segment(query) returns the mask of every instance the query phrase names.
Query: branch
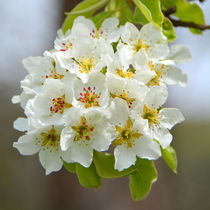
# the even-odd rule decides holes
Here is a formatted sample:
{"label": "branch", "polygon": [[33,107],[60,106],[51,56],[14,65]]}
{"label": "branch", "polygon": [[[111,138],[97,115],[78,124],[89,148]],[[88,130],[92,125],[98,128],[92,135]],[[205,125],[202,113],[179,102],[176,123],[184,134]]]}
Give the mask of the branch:
{"label": "branch", "polygon": [[173,19],[175,18],[173,18],[169,16],[176,12],[176,6],[175,6],[173,7],[172,7],[165,11],[163,11],[163,15],[164,13],[165,17],[168,17],[174,26],[177,27],[181,26],[182,27],[187,27],[198,29],[203,31],[209,29],[210,29],[210,25],[203,25],[197,24],[193,22],[189,22]]}
{"label": "branch", "polygon": [[203,25],[197,24],[193,22],[187,22],[179,20],[174,19],[170,17],[168,17],[175,27],[180,27],[178,26],[184,27],[188,27],[198,29],[203,31],[209,29],[210,29],[210,25]]}

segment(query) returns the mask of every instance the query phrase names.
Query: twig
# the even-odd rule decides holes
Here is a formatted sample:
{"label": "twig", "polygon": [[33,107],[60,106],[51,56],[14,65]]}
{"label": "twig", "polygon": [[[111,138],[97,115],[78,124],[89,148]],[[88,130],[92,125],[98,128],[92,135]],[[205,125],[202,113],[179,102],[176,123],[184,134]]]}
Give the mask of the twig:
{"label": "twig", "polygon": [[[203,31],[209,29],[210,29],[210,25],[205,25],[197,24],[193,22],[189,22],[178,20],[175,19],[170,16],[171,15],[176,12],[176,6],[172,7],[165,11],[163,11],[163,13],[165,16],[166,18],[167,16],[175,27],[188,27],[198,29]],[[200,0],[202,1],[204,0]]]}
{"label": "twig", "polygon": [[179,20],[174,19],[170,17],[168,17],[175,27],[180,27],[178,26],[184,27],[188,27],[198,29],[203,31],[209,29],[210,29],[210,25],[203,25],[197,24],[193,22],[187,22]]}

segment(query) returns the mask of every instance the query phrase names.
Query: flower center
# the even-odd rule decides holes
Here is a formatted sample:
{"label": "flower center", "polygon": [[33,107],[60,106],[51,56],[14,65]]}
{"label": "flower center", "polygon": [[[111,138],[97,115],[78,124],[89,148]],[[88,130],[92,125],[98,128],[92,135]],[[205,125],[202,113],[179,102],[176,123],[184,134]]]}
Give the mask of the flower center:
{"label": "flower center", "polygon": [[135,98],[132,98],[128,97],[128,95],[124,89],[122,93],[118,95],[119,94],[110,93],[110,96],[113,98],[117,97],[122,99],[126,101],[128,105],[128,106],[130,109],[132,105],[135,100]]}
{"label": "flower center", "polygon": [[46,132],[44,132],[40,134],[42,138],[42,142],[41,146],[46,147],[50,147],[48,146],[58,148],[60,143],[60,136],[56,131],[53,125],[52,128],[45,133]]}
{"label": "flower center", "polygon": [[159,120],[158,111],[157,109],[150,109],[145,103],[144,105],[143,111],[144,113],[143,112],[142,117],[143,119],[147,119],[149,123],[150,127],[152,124],[158,124]]}
{"label": "flower center", "polygon": [[161,65],[157,70],[154,65],[154,63],[153,65],[150,61],[148,64],[148,65],[150,68],[150,70],[155,71],[156,75],[156,76],[147,83],[147,86],[160,86],[160,80],[163,74],[163,71],[162,71],[165,66],[166,65]]}
{"label": "flower center", "polygon": [[93,30],[90,32],[90,36],[93,38],[99,39],[103,34],[103,30],[99,29],[95,29],[97,30]]}
{"label": "flower center", "polygon": [[140,40],[136,40],[138,41],[134,44],[133,45],[133,51],[136,52],[140,51],[142,49],[148,50],[149,49],[149,45],[143,43],[142,40],[138,39]]}
{"label": "flower center", "polygon": [[46,75],[45,77],[46,79],[49,78],[57,79],[61,79],[65,76],[63,75],[61,75],[56,72],[56,63],[53,59],[52,63],[53,69],[51,70],[51,74],[50,75]]}
{"label": "flower center", "polygon": [[67,50],[72,48],[72,43],[68,41],[65,43],[63,42],[62,44],[63,48],[59,50],[64,52],[66,51],[67,51]]}
{"label": "flower center", "polygon": [[83,73],[87,74],[91,72],[91,71],[95,66],[93,57],[89,58],[83,58],[79,61],[75,60],[77,59],[73,59],[79,66],[79,70],[82,74]]}
{"label": "flower center", "polygon": [[46,75],[45,78],[50,78],[57,79],[61,79],[65,76],[63,75],[61,75],[57,73],[57,72],[53,70],[53,72],[52,70],[50,75]]}
{"label": "flower center", "polygon": [[128,70],[124,72],[123,70],[117,69],[116,70],[116,74],[123,78],[127,78],[132,79],[134,77],[135,73],[135,69],[131,68],[128,69]]}
{"label": "flower center", "polygon": [[98,101],[100,97],[100,94],[97,94],[95,91],[96,88],[94,86],[93,88],[89,87],[87,88],[83,88],[83,91],[85,92],[81,93],[80,94],[80,98],[78,100],[83,103],[84,103],[85,108],[89,108],[95,106],[99,106],[99,102]]}
{"label": "flower center", "polygon": [[116,146],[124,144],[128,147],[132,147],[134,145],[134,141],[142,136],[142,134],[132,131],[133,124],[131,120],[129,118],[125,126],[124,127],[116,126],[115,127],[116,130],[118,134],[118,137],[113,141],[112,145],[116,147]]}
{"label": "flower center", "polygon": [[70,103],[66,102],[66,98],[64,94],[63,96],[57,98],[53,98],[52,101],[52,106],[50,106],[50,109],[51,113],[58,113],[63,114],[63,113],[66,108],[70,108],[73,106]]}
{"label": "flower center", "polygon": [[83,139],[87,141],[91,140],[90,139],[91,132],[95,129],[93,126],[89,125],[88,124],[86,119],[83,115],[80,120],[80,124],[76,126],[72,126],[71,128],[75,131],[76,134],[74,138],[74,141],[79,141]]}

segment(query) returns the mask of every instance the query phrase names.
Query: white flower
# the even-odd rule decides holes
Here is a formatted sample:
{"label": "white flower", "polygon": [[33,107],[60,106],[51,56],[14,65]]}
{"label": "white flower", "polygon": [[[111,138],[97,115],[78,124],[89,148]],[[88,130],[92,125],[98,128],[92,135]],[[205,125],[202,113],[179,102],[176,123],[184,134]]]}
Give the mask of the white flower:
{"label": "white flower", "polygon": [[61,149],[67,152],[63,158],[65,161],[70,162],[74,161],[79,163],[85,167],[89,167],[91,165],[93,157],[93,150],[100,151],[107,151],[113,139],[113,129],[103,113],[97,110],[93,109],[83,110],[83,111],[73,108],[65,118],[65,122],[66,126],[63,130],[61,136]]}
{"label": "white flower", "polygon": [[149,60],[145,52],[144,51],[140,51],[133,61],[134,62],[125,61],[127,60],[122,58],[124,57],[118,55],[122,52],[118,51],[118,53],[117,53],[112,57],[109,56],[107,59],[107,72],[110,73],[114,74],[121,78],[128,79],[132,80],[133,79],[143,83],[146,84],[156,75],[154,71],[151,71],[148,65]]}
{"label": "white flower", "polygon": [[84,82],[82,83],[87,83],[89,79],[90,74],[101,71],[105,65],[105,64],[101,50],[101,48],[96,48],[93,43],[86,43],[86,44],[81,42],[80,45],[81,45],[79,49],[79,47],[73,51],[60,52],[56,53],[56,55],[58,59],[60,64],[63,68],[68,69],[71,73],[76,75],[78,77]]}
{"label": "white flower", "polygon": [[129,108],[133,108],[136,104],[143,100],[148,90],[148,88],[142,83],[140,83],[135,80],[124,80],[124,79],[117,76],[116,75],[107,73],[106,76],[107,77],[106,84],[108,88],[110,93],[110,97],[113,99],[116,98],[120,98],[126,101]]}
{"label": "white flower", "polygon": [[156,73],[156,75],[146,84],[149,86],[153,86],[166,85],[164,84],[171,85],[178,84],[181,86],[185,86],[187,82],[187,75],[181,70],[175,66],[174,65],[171,61],[167,60],[166,60],[159,62],[160,63],[150,62],[148,64],[149,66],[151,71]]}
{"label": "white flower", "polygon": [[68,86],[61,82],[60,80],[49,79],[45,81],[43,88],[43,92],[35,96],[33,99],[29,100],[27,105],[26,106],[26,114],[30,116],[31,115],[35,118],[40,120],[42,123],[46,125],[51,124],[58,123],[62,124],[63,120],[63,115],[65,115],[67,110],[71,109],[72,105],[72,100],[73,96],[72,89],[72,83],[70,80]]}
{"label": "white flower", "polygon": [[172,140],[172,136],[169,131],[168,129],[170,129],[176,124],[181,122],[185,119],[184,118],[182,114],[178,109],[170,108],[163,108],[161,107],[165,102],[167,98],[167,91],[165,87],[163,86],[153,86],[148,93],[145,98],[144,103],[139,104],[132,113],[132,116],[136,118],[139,122],[139,123],[144,125],[145,131],[151,138],[156,140],[160,143],[163,148],[165,148],[170,145],[170,144]]}
{"label": "white flower", "polygon": [[144,127],[136,120],[129,117],[129,112],[126,102],[121,99],[115,98],[111,104],[111,108],[113,115],[111,121],[115,126],[115,140],[111,143],[115,147],[114,151],[115,161],[115,169],[121,171],[135,164],[136,156],[141,158],[148,159],[156,159],[161,156],[160,148],[158,144],[149,137],[144,135]]}
{"label": "white flower", "polygon": [[127,45],[120,46],[124,48],[125,48],[125,52],[127,49],[127,54],[129,55],[129,59],[132,59],[132,57],[135,57],[135,54],[142,50],[146,51],[149,57],[149,58],[156,59],[163,59],[167,57],[169,53],[169,50],[166,38],[165,38],[160,29],[156,27],[152,24],[150,23],[143,26],[139,31],[134,25],[130,23],[126,23],[123,31],[121,37],[123,42],[127,44]]}
{"label": "white flower", "polygon": [[93,39],[96,41],[102,41],[99,39],[103,39],[111,43],[113,42],[117,42],[119,40],[121,29],[118,28],[119,22],[119,20],[115,18],[109,18],[104,21],[99,29],[97,29],[95,25],[91,20],[81,16],[77,18],[76,18],[73,25],[72,30],[72,32],[73,36],[83,38],[88,38]]}
{"label": "white flower", "polygon": [[19,152],[23,155],[32,155],[39,152],[39,159],[42,165],[46,170],[46,175],[50,174],[51,172],[60,170],[61,169],[63,164],[62,157],[65,152],[62,152],[60,148],[60,135],[62,128],[63,127],[53,125],[45,126],[42,125],[40,128],[34,129],[30,131],[25,135],[21,136],[18,141],[13,144],[14,147],[19,150]]}
{"label": "white flower", "polygon": [[82,81],[76,78],[74,82],[73,91],[74,95],[72,104],[76,107],[81,108],[89,108],[93,107],[98,108],[106,108],[109,104],[109,94],[108,90],[105,86],[105,77],[102,73],[98,73],[92,74],[89,79],[88,83],[84,84],[83,83]]}

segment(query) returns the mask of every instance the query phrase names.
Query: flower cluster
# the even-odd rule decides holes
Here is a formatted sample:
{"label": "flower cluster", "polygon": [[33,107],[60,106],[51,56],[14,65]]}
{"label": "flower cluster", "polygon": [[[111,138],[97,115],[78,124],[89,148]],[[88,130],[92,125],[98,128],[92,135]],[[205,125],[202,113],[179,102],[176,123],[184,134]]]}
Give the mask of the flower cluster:
{"label": "flower cluster", "polygon": [[94,150],[101,152],[110,150],[114,152],[116,170],[121,171],[135,164],[137,157],[152,160],[159,158],[161,154],[161,149],[169,146],[172,140],[172,136],[169,131],[174,125],[185,119],[179,110],[175,108],[162,108],[168,97],[167,85],[179,84],[183,86],[186,82],[186,75],[174,65],[190,59],[190,54],[187,49],[179,45],[170,46],[159,28],[151,24],[144,25],[140,30],[131,23],[127,23],[123,26],[119,26],[119,21],[115,18],[109,18],[104,21],[100,28],[96,28],[92,21],[83,17],[78,17],[74,22],[71,30],[64,34],[60,30],[55,41],[54,50],[46,51],[42,57],[30,57],[23,60],[23,64],[29,73],[21,83],[22,93],[12,99],[13,103],[20,103],[25,112],[26,118],[18,118],[13,125],[18,130],[27,132],[13,145],[24,155],[31,155],[39,152],[39,159],[47,174],[61,169],[64,161],[71,163],[78,163],[85,167],[89,167],[92,163]]}

